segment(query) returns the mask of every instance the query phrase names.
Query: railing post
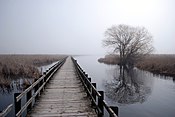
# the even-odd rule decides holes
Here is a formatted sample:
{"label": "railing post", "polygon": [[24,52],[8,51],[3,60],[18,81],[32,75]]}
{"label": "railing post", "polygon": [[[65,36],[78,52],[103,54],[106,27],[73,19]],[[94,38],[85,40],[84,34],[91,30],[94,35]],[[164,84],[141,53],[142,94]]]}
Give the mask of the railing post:
{"label": "railing post", "polygon": [[47,72],[43,72],[43,75],[47,74],[45,73]]}
{"label": "railing post", "polygon": [[[114,112],[118,117],[118,107],[112,106],[109,107],[114,111]],[[112,117],[111,115],[110,117]]]}
{"label": "railing post", "polygon": [[90,83],[88,84],[88,88],[91,94],[91,83],[90,85],[91,81],[91,78],[88,78],[88,79]]}
{"label": "railing post", "polygon": [[[27,103],[29,101],[32,96],[32,91],[31,89],[28,93],[27,91]],[[31,109],[32,109],[32,101],[31,104],[27,107],[27,111]]]}
{"label": "railing post", "polygon": [[88,81],[87,77],[88,75],[84,72],[83,71],[85,78],[84,76],[84,80],[87,87],[87,79]]}
{"label": "railing post", "polygon": [[82,77],[84,82],[86,83],[86,78],[84,76],[85,73],[83,73],[85,72],[81,73],[81,77]]}
{"label": "railing post", "polygon": [[[41,81],[40,81],[37,86],[38,88],[36,89],[39,89],[41,85]],[[38,94],[38,98],[41,94],[41,89]]]}
{"label": "railing post", "polygon": [[[93,88],[92,89],[92,96],[95,101],[96,101],[96,94]],[[96,83],[92,83],[92,84],[96,89]],[[95,106],[94,102],[92,100],[92,106]]]}
{"label": "railing post", "polygon": [[[91,83],[91,78],[88,78],[87,85],[90,95],[89,93],[88,96],[91,95],[91,86],[90,81]],[[88,83],[88,81],[89,81],[89,82]]]}
{"label": "railing post", "polygon": [[[91,95],[91,101],[92,107],[93,109],[95,105],[95,108],[98,114],[98,117],[103,117],[104,115],[104,108],[105,106],[108,113],[109,113],[110,117],[114,117],[114,116],[118,115],[118,107],[110,107],[110,109],[108,105],[104,100],[104,92],[102,91],[98,91],[98,92],[97,94],[96,87],[96,83],[91,83],[91,78],[88,78],[88,74],[85,73],[82,69],[77,63],[78,62],[74,63],[76,67],[76,71],[80,74],[77,74],[81,77],[81,81],[82,81],[84,86],[85,86],[86,91],[89,90],[89,93],[86,94],[90,95],[89,94]],[[73,57],[72,59],[74,60]]]}
{"label": "railing post", "polygon": [[87,87],[88,85],[88,80],[87,82],[88,78],[88,74],[85,73],[86,78],[85,76],[86,82],[85,81],[86,85]]}
{"label": "railing post", "polygon": [[[43,80],[45,79],[42,79],[41,83],[41,87],[45,81]],[[44,92],[44,86],[41,91],[42,92]]]}
{"label": "railing post", "polygon": [[88,74],[85,73],[85,76],[88,77]]}
{"label": "railing post", "polygon": [[48,77],[48,76],[47,72],[44,72],[44,76],[45,74],[44,78],[44,82],[46,82],[46,81]]}
{"label": "railing post", "polygon": [[43,79],[44,79],[44,81],[45,83],[47,79],[46,74],[45,72],[45,75]]}
{"label": "railing post", "polygon": [[[34,88],[34,94],[39,88],[39,84],[36,84]],[[36,96],[36,100],[39,96],[39,95],[38,93]],[[37,79],[36,78],[36,80],[37,80]]]}
{"label": "railing post", "polygon": [[103,91],[99,91],[100,95],[101,95],[98,99],[98,107],[100,108],[101,112],[100,114],[99,112],[99,116],[103,116],[104,114],[103,99],[104,101],[104,92]]}
{"label": "railing post", "polygon": [[20,110],[21,108],[21,98],[17,103],[16,98],[20,93],[14,93],[14,98],[15,102],[14,100],[15,112],[15,117],[16,115]]}
{"label": "railing post", "polygon": [[88,79],[91,83],[91,78],[89,78]]}

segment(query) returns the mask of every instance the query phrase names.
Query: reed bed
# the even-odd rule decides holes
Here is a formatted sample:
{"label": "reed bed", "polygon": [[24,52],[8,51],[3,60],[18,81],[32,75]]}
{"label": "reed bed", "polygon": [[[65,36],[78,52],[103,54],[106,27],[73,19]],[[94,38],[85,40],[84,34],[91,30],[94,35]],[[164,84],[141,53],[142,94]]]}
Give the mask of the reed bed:
{"label": "reed bed", "polygon": [[157,74],[161,74],[171,76],[175,76],[175,55],[171,54],[172,55],[164,54],[153,54],[155,55],[151,55],[144,58],[144,60],[137,63],[136,67],[140,69],[149,71]]}
{"label": "reed bed", "polygon": [[112,65],[120,64],[119,63],[119,55],[109,54],[111,55],[105,55],[105,57],[104,58],[100,58],[99,57],[98,62],[107,64]]}
{"label": "reed bed", "polygon": [[30,78],[39,78],[40,74],[40,73],[37,67],[39,67],[45,65],[50,64],[56,61],[58,61],[66,57],[66,55],[0,55],[0,75],[6,76],[5,77],[10,75],[11,76],[20,76]]}
{"label": "reed bed", "polygon": [[[153,55],[146,56],[142,61],[138,61],[136,65],[134,66],[142,70],[150,71],[151,72],[156,74],[160,74],[164,75],[171,76],[175,77],[175,55],[173,54],[151,54]],[[103,58],[98,59],[98,61],[106,64],[112,64],[114,65],[119,64],[119,56],[117,55],[107,55]]]}

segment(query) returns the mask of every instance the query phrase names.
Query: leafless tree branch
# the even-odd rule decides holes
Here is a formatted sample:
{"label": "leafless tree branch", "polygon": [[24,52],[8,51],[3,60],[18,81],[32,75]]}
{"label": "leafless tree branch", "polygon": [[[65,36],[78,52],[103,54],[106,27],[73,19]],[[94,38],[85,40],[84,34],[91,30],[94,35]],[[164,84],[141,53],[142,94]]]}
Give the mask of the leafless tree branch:
{"label": "leafless tree branch", "polygon": [[105,46],[114,48],[114,52],[120,54],[120,64],[125,65],[134,65],[134,63],[135,63],[146,55],[151,53],[154,49],[152,45],[152,40],[153,38],[146,28],[142,27],[134,27],[126,25],[119,25],[117,26],[113,26],[105,31],[105,38],[103,41],[103,45]]}

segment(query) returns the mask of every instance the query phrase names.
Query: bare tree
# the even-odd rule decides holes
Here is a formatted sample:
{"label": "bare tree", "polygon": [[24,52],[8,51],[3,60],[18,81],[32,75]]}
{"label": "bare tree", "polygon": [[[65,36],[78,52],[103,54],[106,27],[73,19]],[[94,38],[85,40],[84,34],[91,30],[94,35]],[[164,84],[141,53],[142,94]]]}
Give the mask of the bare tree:
{"label": "bare tree", "polygon": [[105,38],[103,41],[104,46],[112,47],[114,49],[113,51],[114,53],[118,53],[120,56],[120,64],[122,65],[126,65],[133,66],[135,63],[146,55],[151,53],[153,51],[152,40],[153,39],[151,35],[147,30],[146,28],[142,27],[134,27],[126,25],[119,25],[115,26],[111,26],[113,27],[107,29],[105,33]]}

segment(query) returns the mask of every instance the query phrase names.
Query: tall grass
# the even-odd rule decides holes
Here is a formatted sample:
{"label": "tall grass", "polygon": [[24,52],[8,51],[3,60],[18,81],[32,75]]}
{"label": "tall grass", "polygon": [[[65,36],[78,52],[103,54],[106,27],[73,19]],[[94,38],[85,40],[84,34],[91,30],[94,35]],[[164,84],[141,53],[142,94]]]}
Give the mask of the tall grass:
{"label": "tall grass", "polygon": [[51,64],[53,62],[58,61],[67,56],[63,55],[0,55],[0,75],[6,76],[10,75],[15,76],[20,76],[32,78],[38,78],[40,74],[39,70],[36,68],[43,65]]}
{"label": "tall grass", "polygon": [[119,64],[119,55],[109,54],[111,55],[105,55],[105,57],[104,58],[100,58],[99,57],[98,62],[107,64],[112,65]]}
{"label": "tall grass", "polygon": [[153,55],[152,55],[145,57],[143,61],[138,62],[136,66],[137,67],[140,69],[149,71],[155,73],[162,74],[166,75],[175,76],[175,55],[171,54],[172,55],[168,54],[170,55],[166,54],[155,54]]}
{"label": "tall grass", "polygon": [[[135,66],[136,67],[140,69],[152,72],[157,74],[161,74],[171,76],[175,76],[175,55],[173,54],[154,54],[147,56],[140,61],[139,60]],[[106,58],[101,58],[97,60],[100,62],[102,62],[106,64],[119,64],[119,59],[118,55],[108,55],[106,56],[104,57]]]}

